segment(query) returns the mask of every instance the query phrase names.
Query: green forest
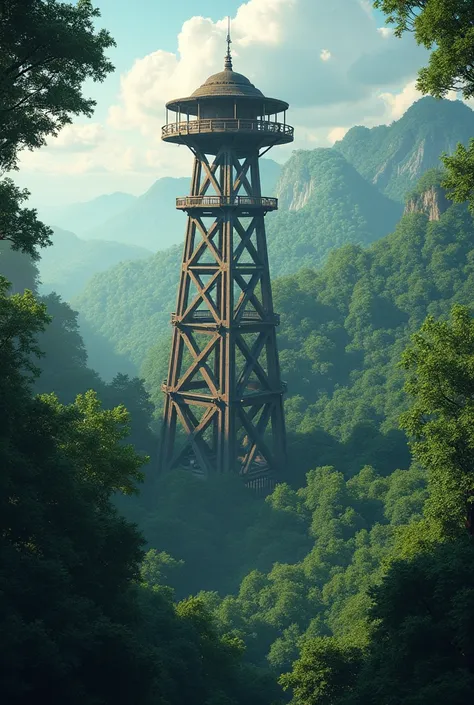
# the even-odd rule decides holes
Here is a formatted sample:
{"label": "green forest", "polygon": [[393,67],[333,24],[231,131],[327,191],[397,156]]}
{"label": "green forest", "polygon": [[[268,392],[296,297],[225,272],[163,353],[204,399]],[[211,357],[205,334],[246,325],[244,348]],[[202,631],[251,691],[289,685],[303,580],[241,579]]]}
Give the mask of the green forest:
{"label": "green forest", "polygon": [[[182,469],[159,475],[157,457],[163,402],[161,383],[166,374],[181,249],[179,245],[153,254],[131,244],[91,240],[87,251],[77,246],[75,235],[46,226],[15,181],[22,149],[37,150],[78,116],[90,117],[96,107],[85,86],[102,82],[114,69],[107,56],[114,43],[91,0],[0,0],[0,427],[0,703],[14,705],[287,705],[467,705],[474,689],[474,308],[474,116],[465,103],[439,100],[455,89],[466,99],[474,97],[474,9],[462,0],[374,0],[399,37],[409,33],[430,52],[416,84],[425,96],[389,127],[353,128],[332,149],[296,150],[280,171],[269,160],[266,177],[278,193],[282,210],[266,217],[275,310],[282,316],[277,336],[282,375],[288,387],[285,405],[289,457],[285,474],[267,497],[255,494],[235,475],[216,475],[205,482]],[[69,304],[58,292],[46,293],[39,268],[48,267],[54,284],[61,252],[51,246],[57,237],[76,264],[56,282],[71,287]],[[107,248],[113,266],[86,281],[85,275]],[[429,144],[421,170],[405,168]],[[427,136],[443,134],[443,145]]]}

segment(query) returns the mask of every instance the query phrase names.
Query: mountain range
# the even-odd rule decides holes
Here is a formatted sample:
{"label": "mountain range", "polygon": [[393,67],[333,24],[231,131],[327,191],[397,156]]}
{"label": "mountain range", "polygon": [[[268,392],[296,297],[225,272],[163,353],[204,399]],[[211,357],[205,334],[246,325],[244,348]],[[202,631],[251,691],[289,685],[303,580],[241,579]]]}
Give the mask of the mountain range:
{"label": "mountain range", "polygon": [[[431,100],[427,98],[412,106],[402,118],[388,127],[363,130],[364,140],[357,142],[358,127],[338,144],[336,149],[297,150],[283,167],[276,189],[280,202],[281,210],[266,217],[271,277],[294,273],[303,267],[318,267],[323,265],[331,250],[347,244],[367,246],[393,231],[403,212],[402,197],[390,198],[383,192],[381,180],[361,175],[371,159],[369,140],[375,139],[383,164],[373,164],[371,174],[382,173],[382,165],[391,163],[391,178],[384,183],[393,193],[412,190],[427,167],[439,166],[439,154],[454,144],[457,138],[465,138],[471,129],[474,135],[474,114],[469,108],[456,102]],[[169,336],[169,314],[174,308],[181,252],[181,247],[173,247],[150,258],[121,264],[93,277],[73,303],[90,329],[108,340],[116,352],[129,358],[137,367],[141,366],[150,348],[158,341]],[[446,116],[452,116],[449,145],[444,131]],[[410,155],[423,153],[424,158],[415,163]],[[406,159],[412,164],[410,169],[403,168]],[[402,154],[400,147],[402,142],[406,146]],[[417,123],[423,117],[424,124]]]}
{"label": "mountain range", "polygon": [[111,194],[102,195],[89,201],[75,203],[58,206],[38,206],[38,213],[41,220],[50,226],[73,232],[80,237],[87,237],[87,233],[129,207],[137,200],[135,196],[121,192],[116,192]]}
{"label": "mountain range", "polygon": [[86,241],[71,232],[54,227],[52,239],[55,245],[42,250],[39,265],[39,271],[41,283],[40,289],[41,293],[57,292],[66,300],[79,293],[93,274],[103,271],[123,261],[147,258],[153,254],[150,250],[130,244],[110,241],[94,240]]}
{"label": "mountain range", "polygon": [[[348,242],[367,245],[390,232],[395,226],[403,211],[402,206],[379,192],[376,187],[364,180],[342,155],[331,149],[318,149],[311,151],[296,151],[283,169],[278,185],[287,209],[266,217],[271,276],[294,273],[303,266],[320,266],[333,248]],[[181,246],[175,245],[148,258],[123,263],[94,276],[79,296],[73,299],[72,303],[89,327],[83,336],[88,346],[90,331],[94,331],[111,343],[116,353],[128,357],[139,369],[149,348],[169,332],[169,316],[175,305],[176,291],[180,269]],[[293,209],[291,199],[298,200],[298,210]]]}
{"label": "mountain range", "polygon": [[[188,194],[190,187],[190,177],[164,177],[155,181],[147,191],[139,197],[119,192],[113,194],[101,196],[90,201],[73,204],[55,208],[38,208],[39,216],[47,225],[72,232],[85,240],[105,240],[131,244],[147,248],[153,252],[164,249],[181,241],[185,227],[185,219],[182,213],[175,209],[175,198]],[[267,195],[274,195],[282,167],[273,160],[263,158],[260,163],[262,190]]]}

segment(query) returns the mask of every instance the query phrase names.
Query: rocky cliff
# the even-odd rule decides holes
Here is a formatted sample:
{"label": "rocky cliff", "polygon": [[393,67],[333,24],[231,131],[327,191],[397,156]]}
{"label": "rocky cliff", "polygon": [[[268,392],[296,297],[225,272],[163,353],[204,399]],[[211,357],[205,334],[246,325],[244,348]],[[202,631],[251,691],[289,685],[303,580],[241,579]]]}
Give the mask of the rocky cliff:
{"label": "rocky cliff", "polygon": [[404,213],[407,214],[416,212],[423,213],[427,216],[430,221],[435,221],[439,220],[442,214],[448,209],[451,204],[446,197],[445,192],[438,186],[431,185],[424,192],[410,196],[407,200]]}

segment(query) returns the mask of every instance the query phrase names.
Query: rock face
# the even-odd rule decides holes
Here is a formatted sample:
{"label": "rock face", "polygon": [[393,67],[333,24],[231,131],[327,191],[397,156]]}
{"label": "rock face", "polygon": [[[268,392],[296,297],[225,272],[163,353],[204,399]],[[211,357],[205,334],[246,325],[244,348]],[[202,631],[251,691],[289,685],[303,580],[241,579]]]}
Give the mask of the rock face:
{"label": "rock face", "polygon": [[425,214],[431,222],[439,220],[442,214],[448,209],[451,204],[446,197],[444,192],[439,186],[431,186],[422,193],[411,196],[407,201],[404,213],[408,214],[416,212]]}
{"label": "rock face", "polygon": [[298,173],[296,178],[282,178],[278,186],[279,207],[284,210],[297,211],[303,208],[309,202],[314,191],[315,184],[309,169],[303,167]]}

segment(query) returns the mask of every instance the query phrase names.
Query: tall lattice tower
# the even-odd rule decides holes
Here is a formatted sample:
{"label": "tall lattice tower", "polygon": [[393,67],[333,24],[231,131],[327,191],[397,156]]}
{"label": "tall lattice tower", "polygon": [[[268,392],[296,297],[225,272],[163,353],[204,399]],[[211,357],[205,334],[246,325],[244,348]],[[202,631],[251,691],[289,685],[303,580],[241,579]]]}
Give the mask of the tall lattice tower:
{"label": "tall lattice tower", "polygon": [[[178,466],[186,467],[206,476],[212,472],[241,474],[248,485],[258,488],[270,484],[285,466],[286,446],[283,401],[285,386],[281,381],[275,331],[280,319],[273,308],[265,230],[265,213],[277,209],[277,199],[261,195],[259,158],[272,147],[293,141],[293,128],[286,124],[287,102],[266,97],[246,77],[233,71],[229,36],[224,71],[213,75],[189,97],[167,103],[167,120],[162,132],[162,140],[188,146],[194,157],[190,196],[177,199],[176,207],[187,213],[187,224],[176,310],[172,315],[173,334],[168,377],[161,387],[166,395],[159,468],[165,471]],[[176,114],[175,121],[168,121],[169,110]]]}

